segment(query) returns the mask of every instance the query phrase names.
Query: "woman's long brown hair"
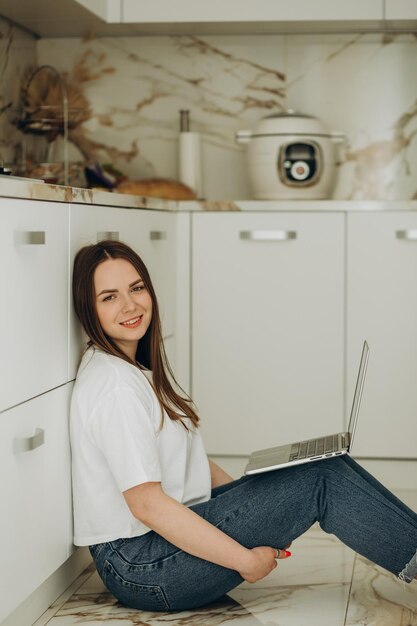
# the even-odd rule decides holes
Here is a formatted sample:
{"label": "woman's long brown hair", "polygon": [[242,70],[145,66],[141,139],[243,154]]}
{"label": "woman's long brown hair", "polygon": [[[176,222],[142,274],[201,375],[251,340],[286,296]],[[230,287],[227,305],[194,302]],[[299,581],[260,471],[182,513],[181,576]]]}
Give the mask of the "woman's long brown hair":
{"label": "woman's long brown hair", "polygon": [[[171,420],[180,420],[184,426],[183,417],[189,417],[194,426],[199,425],[199,418],[188,395],[184,392],[175,379],[167,358],[163,342],[157,298],[147,269],[139,255],[127,245],[119,241],[105,240],[96,244],[83,247],[77,252],[74,263],[72,287],[75,312],[89,338],[86,348],[94,346],[109,354],[120,358],[137,367],[137,363],[131,360],[102,329],[97,314],[94,281],[94,274],[97,266],[109,259],[124,259],[131,263],[138,272],[151,297],[152,303],[152,315],[151,322],[143,338],[139,341],[135,360],[152,371],[153,382],[152,384],[160,405],[163,425],[164,408]],[[167,370],[175,384],[183,392],[184,396],[178,394],[174,389],[167,375]]]}

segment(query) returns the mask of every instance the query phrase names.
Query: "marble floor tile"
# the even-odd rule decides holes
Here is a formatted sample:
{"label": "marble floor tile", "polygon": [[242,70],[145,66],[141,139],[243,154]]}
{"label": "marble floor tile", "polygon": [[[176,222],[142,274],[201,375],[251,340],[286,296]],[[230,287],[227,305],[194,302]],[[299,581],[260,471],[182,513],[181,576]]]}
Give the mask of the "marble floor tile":
{"label": "marble floor tile", "polygon": [[[53,603],[31,626],[45,626],[56,613],[78,590],[83,585],[94,576],[99,578],[95,569],[94,564],[91,564]],[[102,590],[104,590],[104,586],[102,586]]]}
{"label": "marble floor tile", "polygon": [[355,563],[346,619],[346,626],[417,626],[417,587],[415,583],[407,584],[400,581],[381,568],[358,556]]}
{"label": "marble floor tile", "polygon": [[158,626],[162,624],[173,626],[181,626],[187,624],[207,626],[215,626],[233,621],[241,626],[267,625],[272,626],[300,626],[308,613],[308,623],[314,626],[343,626],[349,587],[349,584],[325,583],[317,585],[310,585],[263,587],[254,585],[253,588],[239,589],[215,603],[198,610],[173,613],[157,613],[136,611],[120,606],[109,593],[93,594],[75,594],[56,614],[48,623],[48,626],[73,626],[77,624],[91,625],[104,622],[108,625],[145,626]]}

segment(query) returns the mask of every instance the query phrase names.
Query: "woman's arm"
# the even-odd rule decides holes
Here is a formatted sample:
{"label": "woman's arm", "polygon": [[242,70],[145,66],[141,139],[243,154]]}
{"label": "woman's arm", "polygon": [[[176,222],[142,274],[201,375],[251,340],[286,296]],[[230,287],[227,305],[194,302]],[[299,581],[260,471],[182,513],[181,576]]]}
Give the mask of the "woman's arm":
{"label": "woman's arm", "polygon": [[184,551],[200,558],[239,572],[242,577],[249,582],[254,582],[264,577],[276,567],[277,551],[271,547],[259,547],[251,549],[246,548],[198,515],[193,511],[164,493],[159,482],[148,482],[134,487],[124,492],[125,499],[133,515],[147,526]]}
{"label": "woman's arm", "polygon": [[232,482],[234,479],[228,474],[219,466],[210,459],[209,460],[210,469],[211,477],[211,485],[212,489],[219,486]]}

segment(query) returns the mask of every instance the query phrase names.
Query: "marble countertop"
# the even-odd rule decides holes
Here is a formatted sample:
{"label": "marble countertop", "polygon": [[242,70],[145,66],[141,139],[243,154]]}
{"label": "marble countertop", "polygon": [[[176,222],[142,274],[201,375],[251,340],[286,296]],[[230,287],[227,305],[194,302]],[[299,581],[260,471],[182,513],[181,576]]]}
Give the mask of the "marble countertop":
{"label": "marble countertop", "polygon": [[178,202],[153,198],[114,193],[99,189],[89,189],[63,186],[15,178],[1,177],[0,182],[0,197],[5,197],[47,201],[61,202],[83,204],[90,204],[121,207],[132,208],[144,208],[148,209],[173,211],[178,210]]}
{"label": "marble countertop", "polygon": [[178,212],[203,211],[222,212],[239,211],[251,212],[262,211],[321,211],[325,212],[338,211],[412,211],[417,210],[417,200],[387,200],[381,201],[359,200],[214,200],[178,201],[116,193],[106,191],[99,189],[87,189],[61,186],[21,179],[2,177],[0,181],[0,197],[83,204],[90,204],[125,208],[157,210]]}

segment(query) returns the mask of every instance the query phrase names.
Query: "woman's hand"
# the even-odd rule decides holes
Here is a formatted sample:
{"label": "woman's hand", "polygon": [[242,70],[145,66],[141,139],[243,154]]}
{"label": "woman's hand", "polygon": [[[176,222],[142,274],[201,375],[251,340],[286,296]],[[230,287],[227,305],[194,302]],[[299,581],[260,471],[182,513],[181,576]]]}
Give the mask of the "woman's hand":
{"label": "woman's hand", "polygon": [[242,577],[249,583],[253,583],[267,576],[271,571],[277,567],[277,559],[285,559],[292,555],[285,550],[281,550],[266,546],[254,547],[249,551],[250,555],[247,564],[239,572]]}

